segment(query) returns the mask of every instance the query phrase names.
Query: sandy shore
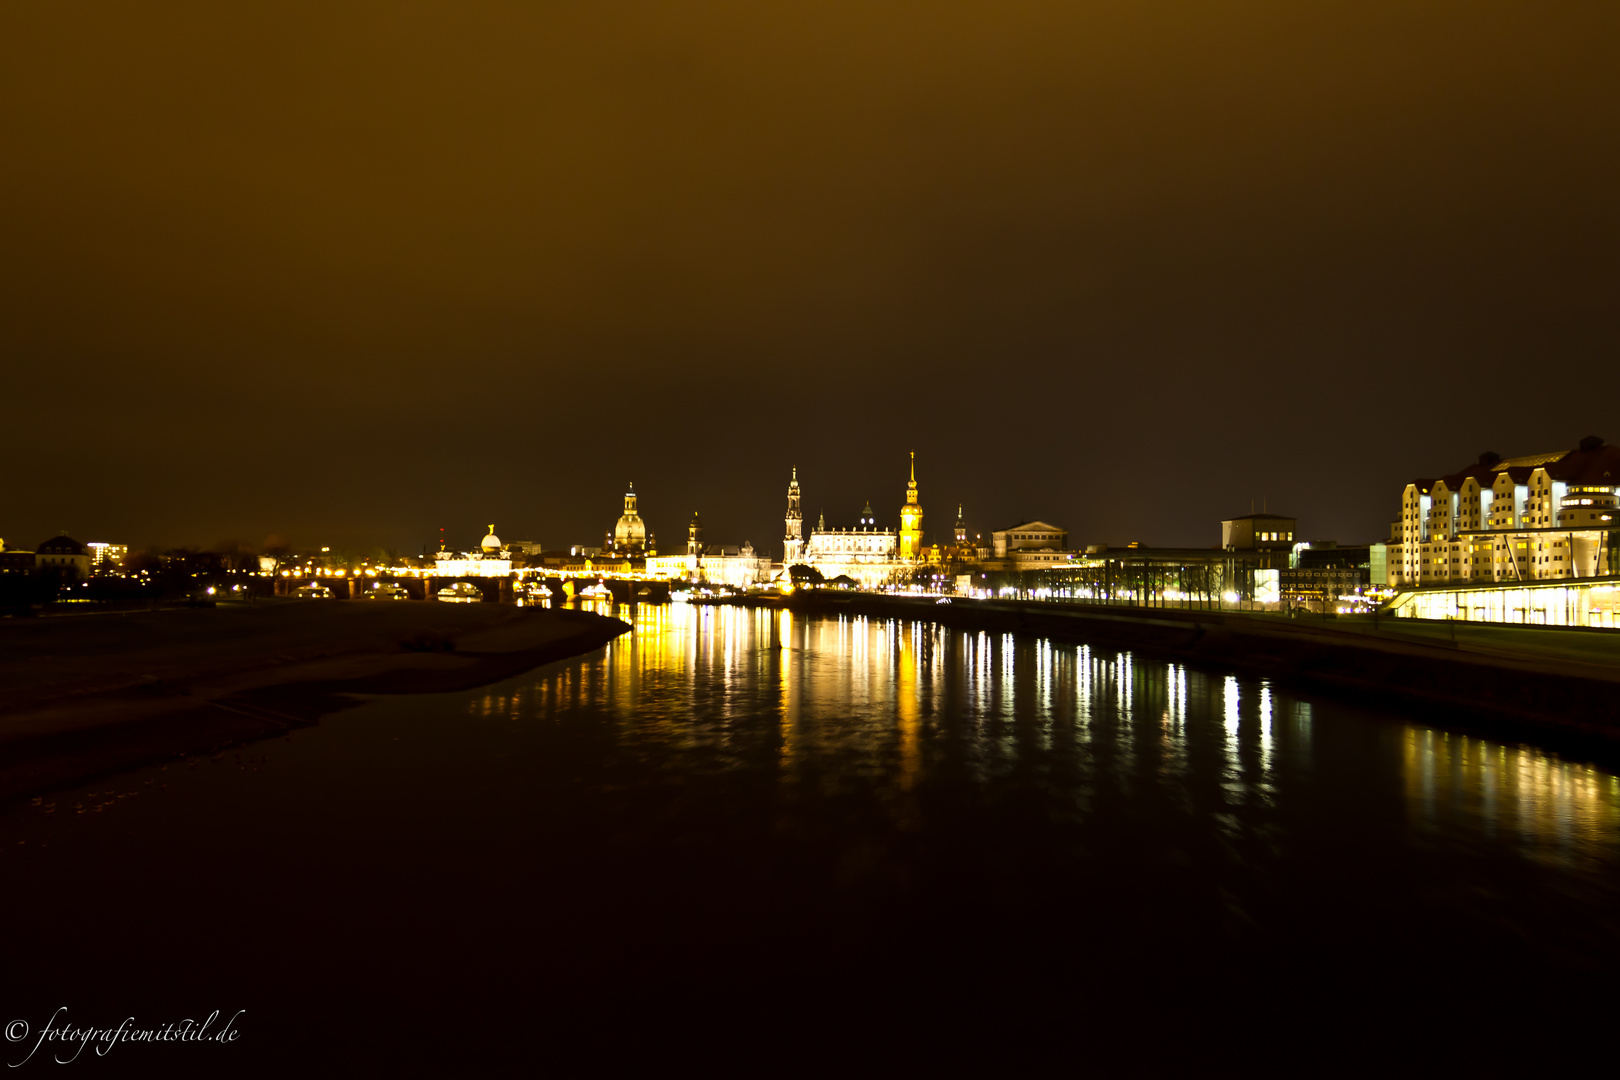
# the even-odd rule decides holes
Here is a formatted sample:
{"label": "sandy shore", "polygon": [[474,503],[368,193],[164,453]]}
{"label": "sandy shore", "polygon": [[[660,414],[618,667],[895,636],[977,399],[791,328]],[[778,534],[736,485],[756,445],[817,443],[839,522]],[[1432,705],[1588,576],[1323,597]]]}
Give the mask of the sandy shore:
{"label": "sandy shore", "polygon": [[0,621],[0,799],[14,798],[177,755],[205,752],[316,722],[321,716],[354,703],[359,693],[433,693],[472,688],[595,648],[630,628],[618,620],[578,611],[519,608],[507,605],[356,601],[352,602],[289,602]]}

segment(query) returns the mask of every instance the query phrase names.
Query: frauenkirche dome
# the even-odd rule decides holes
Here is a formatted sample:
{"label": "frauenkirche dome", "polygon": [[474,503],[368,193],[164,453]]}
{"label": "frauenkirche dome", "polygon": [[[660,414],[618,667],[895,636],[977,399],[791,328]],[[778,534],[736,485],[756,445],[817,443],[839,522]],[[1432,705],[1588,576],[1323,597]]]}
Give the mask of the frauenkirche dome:
{"label": "frauenkirche dome", "polygon": [[637,499],[631,482],[624,497],[624,513],[605,537],[605,547],[608,552],[621,555],[643,556],[655,553],[655,543],[652,531],[648,529],[637,509]]}

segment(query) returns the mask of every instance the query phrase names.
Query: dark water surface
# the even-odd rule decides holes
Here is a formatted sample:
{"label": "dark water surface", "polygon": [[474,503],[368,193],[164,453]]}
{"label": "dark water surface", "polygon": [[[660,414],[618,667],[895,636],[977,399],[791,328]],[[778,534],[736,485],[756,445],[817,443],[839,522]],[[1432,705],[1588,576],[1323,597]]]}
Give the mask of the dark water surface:
{"label": "dark water surface", "polygon": [[472,693],[373,700],[289,738],[93,783],[0,816],[5,1016],[38,1026],[61,1004],[80,1022],[157,1021],[245,1008],[231,1047],[118,1047],[83,1071],[166,1067],[237,1074],[267,1063],[322,1072],[377,1058],[395,1071],[447,1061],[452,1071],[527,1068],[542,1074],[643,1072],[650,1065],[748,1073],[968,1065],[1019,1072],[1058,1059],[1074,1070],[1298,1073],[1430,1065],[1549,1066],[1589,1059],[1613,1027],[1620,942],[1620,782],[1613,773],[1536,750],[1467,737],[1227,675],[1101,649],[891,622],[679,605],[640,607],[633,632],[599,652]]}

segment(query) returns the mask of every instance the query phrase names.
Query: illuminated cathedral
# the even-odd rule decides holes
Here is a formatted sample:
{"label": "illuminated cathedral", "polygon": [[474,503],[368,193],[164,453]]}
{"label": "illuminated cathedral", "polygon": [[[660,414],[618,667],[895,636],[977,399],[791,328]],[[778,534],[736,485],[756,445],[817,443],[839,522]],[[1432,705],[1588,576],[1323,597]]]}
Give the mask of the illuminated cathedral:
{"label": "illuminated cathedral", "polygon": [[869,500],[859,518],[857,527],[848,529],[828,528],[823,514],[805,539],[803,527],[802,494],[795,466],[787,493],[788,505],[785,519],[784,566],[805,565],[815,568],[827,580],[845,576],[866,589],[899,582],[923,561],[922,527],[923,515],[915,473],[915,453],[911,454],[911,474],[900,513],[900,530],[879,527]]}

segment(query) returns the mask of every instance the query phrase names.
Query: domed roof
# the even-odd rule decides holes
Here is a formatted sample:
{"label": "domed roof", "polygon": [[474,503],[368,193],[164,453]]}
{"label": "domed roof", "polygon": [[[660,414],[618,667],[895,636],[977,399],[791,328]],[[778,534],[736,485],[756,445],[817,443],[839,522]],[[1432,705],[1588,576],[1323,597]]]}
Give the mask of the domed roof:
{"label": "domed roof", "polygon": [[631,484],[627,489],[624,498],[624,512],[605,537],[605,546],[614,553],[634,555],[651,552],[655,543],[652,531],[646,525],[637,510],[637,497]]}
{"label": "domed roof", "polygon": [[646,534],[645,524],[638,514],[627,514],[620,517],[615,525],[614,534],[615,540],[621,542],[634,540],[638,541],[645,540]]}
{"label": "domed roof", "polygon": [[488,552],[499,550],[502,546],[500,539],[495,535],[493,523],[489,527],[490,531],[488,535],[481,540],[480,546],[483,551]]}

